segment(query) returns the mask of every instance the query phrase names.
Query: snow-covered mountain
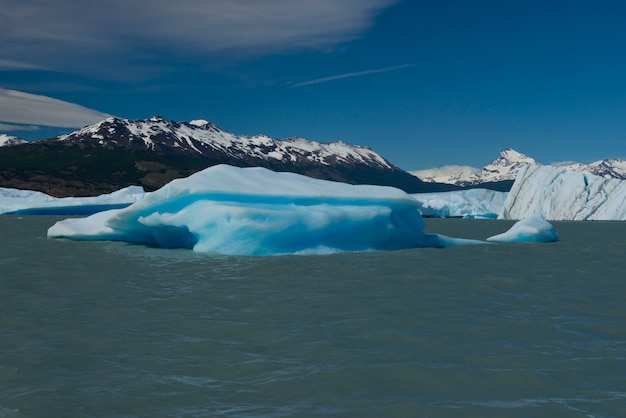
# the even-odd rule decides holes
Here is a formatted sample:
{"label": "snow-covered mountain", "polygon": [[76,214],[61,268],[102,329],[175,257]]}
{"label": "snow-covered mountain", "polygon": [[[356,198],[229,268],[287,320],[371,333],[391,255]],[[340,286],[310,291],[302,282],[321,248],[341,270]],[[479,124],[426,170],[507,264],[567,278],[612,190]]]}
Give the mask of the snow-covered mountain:
{"label": "snow-covered mountain", "polygon": [[585,174],[589,174],[609,179],[613,178],[626,180],[626,161],[614,158],[607,158],[590,164],[572,163],[563,163],[551,164],[553,165],[567,170],[580,172]]}
{"label": "snow-covered mountain", "polygon": [[28,142],[28,141],[18,137],[5,134],[0,134],[0,147],[5,146],[17,145],[20,144]]}
{"label": "snow-covered mountain", "polygon": [[498,158],[485,166],[480,170],[471,174],[465,179],[461,179],[457,184],[467,186],[484,183],[505,181],[515,179],[520,168],[528,165],[537,163],[534,159],[527,156],[510,148],[501,151]]}
{"label": "snow-covered mountain", "polygon": [[465,187],[470,186],[474,186],[485,183],[492,183],[506,181],[512,182],[515,178],[520,168],[529,164],[536,164],[535,160],[510,148],[501,151],[498,158],[480,169],[468,166],[447,166],[426,170],[412,171],[411,173],[424,181],[451,184]]}
{"label": "snow-covered mountain", "polygon": [[[474,169],[468,166],[447,166],[426,170],[411,171],[410,173],[427,182],[434,182],[476,187],[481,184],[506,181],[513,181],[522,167],[529,165],[540,165],[536,160],[512,149],[508,148],[500,152],[499,157],[481,169]],[[626,179],[626,161],[614,158],[609,158],[588,164],[573,162],[554,163],[550,164],[568,170],[609,178]]]}
{"label": "snow-covered mountain", "polygon": [[241,167],[263,167],[275,171],[293,172],[315,178],[354,184],[365,184],[394,186],[410,193],[452,190],[454,186],[424,182],[392,164],[370,148],[350,145],[344,142],[321,143],[297,137],[281,140],[271,138],[264,135],[241,136],[226,132],[208,121],[175,122],[156,117],[144,120],[131,120],[112,117],[59,137],[34,142],[23,149],[0,149],[0,186],[41,191],[57,197],[74,196],[92,196],[110,192],[132,185],[140,185],[149,191],[160,187],[175,178],[184,177],[211,166],[224,164]]}
{"label": "snow-covered mountain", "polygon": [[215,125],[205,120],[196,120],[189,122],[175,122],[156,117],[145,120],[129,120],[112,117],[103,121],[63,136],[58,137],[58,141],[89,143],[96,143],[106,148],[128,147],[180,154],[213,157],[218,153],[227,155],[233,159],[246,160],[256,159],[270,161],[275,163],[298,164],[308,163],[326,165],[340,164],[353,165],[363,164],[384,169],[392,169],[393,165],[368,147],[353,146],[341,141],[326,144],[297,137],[281,140],[272,139],[264,135],[240,136],[223,131]]}

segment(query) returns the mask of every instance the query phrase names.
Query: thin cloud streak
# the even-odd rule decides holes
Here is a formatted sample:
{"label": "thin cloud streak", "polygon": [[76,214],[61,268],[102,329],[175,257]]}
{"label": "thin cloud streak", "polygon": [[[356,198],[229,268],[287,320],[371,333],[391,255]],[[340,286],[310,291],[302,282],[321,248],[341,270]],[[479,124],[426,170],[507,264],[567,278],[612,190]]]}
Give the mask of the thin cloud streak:
{"label": "thin cloud streak", "polygon": [[46,68],[41,66],[35,65],[29,63],[5,59],[0,59],[0,70],[46,70]]}
{"label": "thin cloud streak", "polygon": [[3,123],[0,122],[0,131],[6,132],[17,131],[28,131],[35,132],[40,130],[41,129],[37,126],[33,125],[15,125],[11,124]]}
{"label": "thin cloud streak", "polygon": [[413,67],[415,64],[404,64],[404,65],[382,68],[342,74],[320,78],[290,85],[289,88],[296,88],[311,85],[317,84],[324,83],[337,80],[342,79],[367,75],[388,72]]}
{"label": "thin cloud streak", "polygon": [[45,96],[32,94],[8,89],[0,88],[0,121],[8,123],[17,124],[40,125],[54,127],[80,127],[106,119],[110,115],[72,103]]}

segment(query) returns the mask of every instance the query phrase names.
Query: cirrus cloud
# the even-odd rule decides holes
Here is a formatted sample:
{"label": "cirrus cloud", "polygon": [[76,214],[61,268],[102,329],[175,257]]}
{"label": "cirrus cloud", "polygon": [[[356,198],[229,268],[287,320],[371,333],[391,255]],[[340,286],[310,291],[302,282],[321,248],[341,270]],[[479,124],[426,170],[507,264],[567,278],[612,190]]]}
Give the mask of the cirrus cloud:
{"label": "cirrus cloud", "polygon": [[4,0],[0,16],[0,42],[4,45],[0,55],[0,62],[21,63],[30,68],[43,67],[58,70],[78,69],[85,72],[103,67],[110,71],[116,70],[115,64],[130,65],[148,57],[156,60],[165,51],[170,59],[189,57],[205,57],[215,54],[228,54],[239,57],[253,57],[302,49],[319,49],[330,48],[355,38],[372,25],[375,16],[383,9],[397,2],[397,0],[318,0],[307,2],[288,0],[182,0],[175,2],[168,0],[154,0],[147,2],[120,0],[97,0],[89,2],[78,2],[74,0]]}

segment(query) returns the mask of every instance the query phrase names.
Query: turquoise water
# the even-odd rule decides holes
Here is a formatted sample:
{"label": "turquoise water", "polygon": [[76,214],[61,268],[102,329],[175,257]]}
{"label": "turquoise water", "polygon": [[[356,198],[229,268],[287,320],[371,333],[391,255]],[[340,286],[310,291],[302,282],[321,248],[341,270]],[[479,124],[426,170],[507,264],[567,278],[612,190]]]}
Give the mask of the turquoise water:
{"label": "turquoise water", "polygon": [[[228,257],[110,242],[83,242],[47,239],[45,233],[59,217],[0,215],[0,417],[297,417],[320,416],[368,417],[626,417],[626,223],[553,223],[562,241],[547,244],[505,244],[316,256]],[[511,222],[489,220],[427,219],[428,231],[480,240],[510,228]]]}

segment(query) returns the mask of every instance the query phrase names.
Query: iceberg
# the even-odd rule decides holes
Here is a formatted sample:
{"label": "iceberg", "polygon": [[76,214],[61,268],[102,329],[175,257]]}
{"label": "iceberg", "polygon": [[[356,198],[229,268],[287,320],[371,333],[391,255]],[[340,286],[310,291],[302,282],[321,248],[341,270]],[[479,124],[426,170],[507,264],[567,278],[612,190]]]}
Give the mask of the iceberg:
{"label": "iceberg", "polygon": [[522,219],[535,214],[541,215],[544,219],[553,220],[626,220],[626,181],[614,178],[610,179],[589,174],[567,170],[561,167],[549,166],[528,165],[520,169],[516,179],[504,203],[499,219]]}
{"label": "iceberg", "polygon": [[489,237],[486,241],[503,242],[515,242],[519,243],[524,242],[554,242],[559,240],[558,235],[553,227],[549,222],[545,221],[541,215],[536,214],[515,223],[509,230],[504,233]]}
{"label": "iceberg", "polygon": [[257,167],[241,168],[218,164],[185,178],[176,179],[125,208],[100,212],[85,218],[72,218],[55,223],[48,231],[48,237],[84,240],[117,240],[169,248],[189,248],[199,252],[238,255],[314,254],[344,251],[392,250],[420,247],[437,247],[483,243],[483,241],[452,238],[437,234],[424,234],[424,221],[420,214],[420,204],[410,195],[399,189],[387,186],[353,185],[316,179],[293,173],[272,171]]}
{"label": "iceberg", "polygon": [[477,188],[475,189],[436,193],[419,193],[411,195],[419,202],[421,215],[425,217],[445,218],[452,217],[473,218],[494,219],[498,217],[502,210],[508,192],[497,191]]}
{"label": "iceberg", "polygon": [[92,197],[77,197],[57,198],[41,192],[8,188],[0,188],[0,214],[31,215],[74,215],[85,216],[106,210],[124,208],[141,199],[145,193],[143,188],[139,186],[130,186],[111,193]]}

